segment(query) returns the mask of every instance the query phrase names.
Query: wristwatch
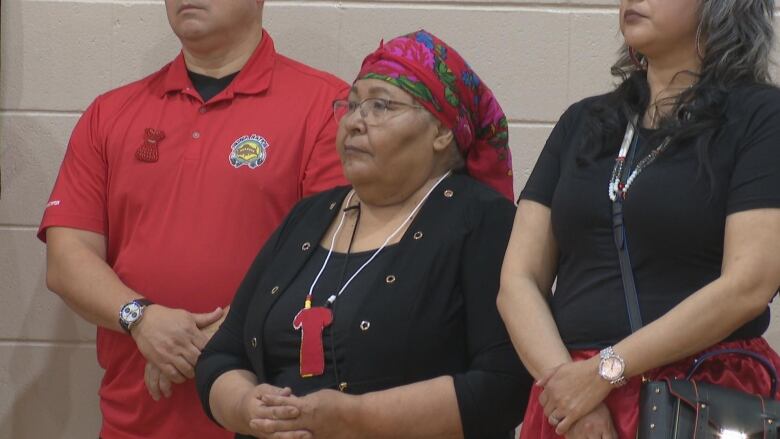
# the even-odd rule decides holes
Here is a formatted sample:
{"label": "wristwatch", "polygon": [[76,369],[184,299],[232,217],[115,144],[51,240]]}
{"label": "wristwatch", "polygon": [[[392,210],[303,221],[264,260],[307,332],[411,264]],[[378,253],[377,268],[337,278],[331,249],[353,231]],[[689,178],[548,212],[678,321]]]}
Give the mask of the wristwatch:
{"label": "wristwatch", "polygon": [[140,322],[143,315],[144,310],[146,306],[153,304],[153,302],[147,299],[136,299],[122,306],[119,313],[119,324],[126,332],[130,333],[131,329]]}
{"label": "wristwatch", "polygon": [[624,359],[615,353],[612,346],[610,346],[600,351],[600,359],[598,371],[601,378],[607,381],[612,385],[621,386],[628,382],[624,376],[625,368],[625,363]]}

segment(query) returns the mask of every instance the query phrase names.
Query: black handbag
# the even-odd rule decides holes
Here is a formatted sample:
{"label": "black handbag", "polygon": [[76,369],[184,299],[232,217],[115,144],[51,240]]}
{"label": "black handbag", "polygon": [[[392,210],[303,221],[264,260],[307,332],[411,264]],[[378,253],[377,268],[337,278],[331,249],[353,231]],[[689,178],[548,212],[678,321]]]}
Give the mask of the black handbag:
{"label": "black handbag", "polygon": [[[777,373],[772,363],[757,353],[736,349],[723,349],[709,352],[696,359],[684,379],[670,379],[643,382],[639,406],[639,423],[636,438],[641,439],[750,439],[758,438],[773,439],[778,438],[778,426],[780,422],[780,402],[774,399],[777,387]],[[771,379],[771,388],[768,398],[692,379],[701,364],[713,357],[722,355],[741,355],[751,357],[764,366]],[[622,201],[619,199],[613,203],[613,229],[614,239],[618,252],[630,327],[633,333],[642,328],[642,320],[633,272],[629,257],[625,230],[623,220]]]}

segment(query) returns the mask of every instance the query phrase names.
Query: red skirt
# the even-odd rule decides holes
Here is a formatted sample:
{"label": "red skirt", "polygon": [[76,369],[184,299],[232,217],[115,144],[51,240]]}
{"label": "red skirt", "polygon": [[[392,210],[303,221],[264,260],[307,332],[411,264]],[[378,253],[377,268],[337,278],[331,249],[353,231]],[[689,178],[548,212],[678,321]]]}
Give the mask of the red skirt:
{"label": "red skirt", "polygon": [[[694,379],[728,387],[755,394],[766,395],[770,389],[770,377],[761,364],[745,356],[725,355],[705,362],[694,375]],[[635,439],[639,414],[639,399],[641,383],[641,377],[634,377],[625,385],[612,391],[605,401],[612,415],[614,425],[620,439]],[[538,400],[542,388],[535,385],[532,389],[528,406],[520,434],[520,439],[556,439],[561,438],[550,425]],[[762,337],[749,340],[726,342],[714,346],[704,352],[722,349],[740,349],[752,351],[763,356],[773,363],[776,369],[780,370],[780,357]],[[668,378],[683,378],[691,366],[693,361],[700,354],[657,369],[644,374],[648,379],[653,380]],[[572,358],[576,361],[587,359],[598,354],[597,350],[571,351]]]}

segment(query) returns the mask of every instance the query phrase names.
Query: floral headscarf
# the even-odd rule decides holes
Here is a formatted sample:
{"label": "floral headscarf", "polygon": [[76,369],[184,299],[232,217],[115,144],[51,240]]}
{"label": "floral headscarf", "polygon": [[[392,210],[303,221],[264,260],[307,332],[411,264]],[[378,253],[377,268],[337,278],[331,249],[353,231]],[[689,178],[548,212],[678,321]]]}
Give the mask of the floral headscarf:
{"label": "floral headscarf", "polygon": [[357,79],[378,79],[391,83],[407,92],[447,127],[452,129],[458,146],[465,159],[467,172],[476,179],[490,186],[508,198],[514,201],[511,154],[508,144],[508,125],[506,117],[490,89],[486,86],[458,53],[436,37],[425,30],[420,30],[414,33],[399,37],[381,45],[376,51],[365,58]]}

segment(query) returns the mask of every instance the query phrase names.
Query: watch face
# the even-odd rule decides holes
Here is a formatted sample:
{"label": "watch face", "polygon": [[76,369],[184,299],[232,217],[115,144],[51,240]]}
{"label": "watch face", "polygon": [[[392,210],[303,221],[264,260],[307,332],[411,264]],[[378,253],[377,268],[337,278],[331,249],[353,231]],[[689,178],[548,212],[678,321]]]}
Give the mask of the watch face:
{"label": "watch face", "polygon": [[601,361],[599,371],[601,376],[608,380],[615,380],[619,378],[623,375],[624,369],[624,364],[619,358],[615,357],[610,357]]}
{"label": "watch face", "polygon": [[125,322],[129,324],[135,322],[140,318],[141,314],[141,308],[136,302],[131,302],[124,306],[121,311],[121,319]]}

